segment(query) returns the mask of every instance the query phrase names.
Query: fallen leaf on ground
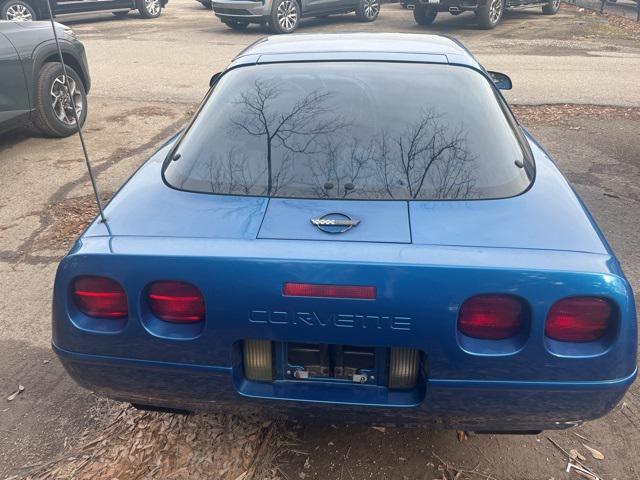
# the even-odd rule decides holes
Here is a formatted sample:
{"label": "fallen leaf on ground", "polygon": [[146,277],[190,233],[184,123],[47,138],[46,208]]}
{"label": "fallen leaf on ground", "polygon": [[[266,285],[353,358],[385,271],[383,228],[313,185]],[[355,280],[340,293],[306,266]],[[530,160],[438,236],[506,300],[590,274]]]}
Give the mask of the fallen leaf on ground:
{"label": "fallen leaf on ground", "polygon": [[12,401],[21,393],[25,390],[25,387],[23,385],[19,385],[17,390],[14,392],[8,397],[7,396],[7,401]]}
{"label": "fallen leaf on ground", "polygon": [[595,459],[602,460],[605,458],[603,454],[599,451],[586,445],[587,444],[583,444],[583,445],[591,454]]}
{"label": "fallen leaf on ground", "polygon": [[386,432],[386,428],[384,427],[376,426],[372,426],[371,428],[378,431],[382,433],[384,433]]}
{"label": "fallen leaf on ground", "polygon": [[466,431],[459,430],[456,432],[458,441],[461,442],[469,439],[468,435]]}
{"label": "fallen leaf on ground", "polygon": [[576,458],[581,461],[583,462],[586,461],[586,457],[580,453],[580,452],[575,449],[571,449],[570,452],[571,458],[576,459]]}

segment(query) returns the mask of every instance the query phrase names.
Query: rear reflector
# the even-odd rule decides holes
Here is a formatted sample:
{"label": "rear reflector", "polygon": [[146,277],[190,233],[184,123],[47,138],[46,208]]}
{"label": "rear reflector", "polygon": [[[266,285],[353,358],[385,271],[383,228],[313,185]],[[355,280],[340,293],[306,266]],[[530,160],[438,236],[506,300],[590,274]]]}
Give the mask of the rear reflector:
{"label": "rear reflector", "polygon": [[203,296],[198,288],[190,284],[176,281],[159,281],[150,285],[148,289],[148,299],[149,305],[153,313],[163,321],[181,323],[192,323],[202,321],[205,315],[205,308]]}
{"label": "rear reflector", "polygon": [[559,301],[553,305],[548,314],[545,326],[545,335],[554,340],[570,342],[587,342],[596,340],[604,336],[612,323],[614,310],[610,302],[602,298],[590,297],[571,297]]}
{"label": "rear reflector", "polygon": [[411,389],[415,387],[418,376],[419,354],[418,349],[404,348],[390,348],[389,372],[388,387],[391,389]]}
{"label": "rear reflector", "polygon": [[372,300],[376,298],[376,288],[372,286],[336,285],[310,284],[301,283],[285,283],[283,287],[283,295],[287,296],[304,297],[344,298],[345,299],[368,299]]}
{"label": "rear reflector", "polygon": [[80,311],[89,316],[99,318],[121,318],[127,316],[128,310],[126,294],[118,282],[105,277],[93,276],[77,277],[73,283],[73,296],[75,304]]}
{"label": "rear reflector", "polygon": [[271,341],[267,340],[245,340],[243,343],[243,356],[244,370],[246,378],[257,381],[271,381],[273,378],[272,355],[272,348]]}
{"label": "rear reflector", "polygon": [[458,323],[458,328],[461,333],[470,337],[482,339],[491,339],[495,340],[504,339],[514,336],[522,326],[525,310],[522,301],[513,296],[501,295],[479,295],[466,300],[461,307]]}

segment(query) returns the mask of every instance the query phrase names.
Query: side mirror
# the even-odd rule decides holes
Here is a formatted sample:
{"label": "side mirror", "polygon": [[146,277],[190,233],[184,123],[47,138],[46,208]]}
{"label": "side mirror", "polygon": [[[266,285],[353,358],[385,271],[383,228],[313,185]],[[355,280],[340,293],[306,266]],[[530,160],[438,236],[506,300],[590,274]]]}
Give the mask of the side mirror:
{"label": "side mirror", "polygon": [[210,88],[213,87],[218,80],[222,74],[221,72],[217,72],[219,73],[215,73],[211,78],[209,84]]}
{"label": "side mirror", "polygon": [[489,74],[496,87],[501,90],[508,90],[512,89],[512,82],[510,78],[505,74],[499,72],[489,71]]}

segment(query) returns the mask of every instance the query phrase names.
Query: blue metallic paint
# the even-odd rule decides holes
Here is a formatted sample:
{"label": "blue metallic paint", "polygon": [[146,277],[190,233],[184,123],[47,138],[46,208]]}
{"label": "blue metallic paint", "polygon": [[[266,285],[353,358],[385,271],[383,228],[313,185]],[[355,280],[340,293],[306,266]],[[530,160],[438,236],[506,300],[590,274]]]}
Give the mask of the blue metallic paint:
{"label": "blue metallic paint", "polygon": [[635,377],[635,371],[629,377],[609,382],[510,382],[429,380],[424,400],[415,407],[391,404],[382,407],[359,401],[363,391],[361,386],[340,385],[338,401],[331,385],[309,391],[313,396],[300,395],[302,385],[292,382],[282,383],[281,388],[285,393],[278,402],[268,398],[255,382],[238,383],[232,367],[198,366],[85,355],[65,351],[54,347],[71,376],[81,385],[98,393],[120,400],[166,407],[248,414],[254,413],[266,416],[284,416],[310,421],[340,421],[369,422],[475,430],[529,430],[566,428],[604,415],[618,403]]}
{"label": "blue metallic paint", "polygon": [[[536,181],[526,193],[508,200],[384,202],[389,211],[380,211],[380,238],[360,226],[340,235],[341,242],[316,230],[308,219],[336,210],[373,218],[378,202],[271,199],[197,194],[174,190],[161,181],[161,165],[176,138],[159,150],[118,193],[105,210],[111,232],[95,220],[60,265],[55,282],[53,309],[53,346],[68,371],[81,385],[119,400],[178,408],[260,411],[306,418],[331,418],[397,423],[484,430],[525,430],[565,427],[606,414],[621,398],[636,375],[636,314],[631,288],[593,220],[550,159],[531,137],[527,137],[536,162]],[[413,392],[394,392],[380,386],[316,383],[282,380],[268,384],[249,381],[243,377],[239,341],[249,338],[264,338],[282,342],[320,342],[383,347],[401,346],[417,348],[426,355],[426,377]],[[543,334],[546,314],[555,300],[574,295],[593,295],[611,299],[620,311],[614,331],[599,341],[582,344],[549,341]],[[531,312],[529,330],[506,342],[467,338],[455,329],[459,307],[466,298],[483,293],[502,293],[522,297],[528,304]],[[208,315],[199,327],[163,323],[152,317],[144,298],[147,285],[160,279],[186,280],[202,290]],[[71,301],[69,286],[75,276],[100,274],[120,281],[128,295],[129,317],[117,325],[81,316]],[[282,297],[281,288],[284,282],[371,284],[379,291],[375,301]],[[451,40],[424,36],[402,36],[398,45],[376,36],[382,56],[417,47],[410,42],[423,42],[420,52],[445,54],[471,66],[477,65],[465,50]],[[345,42],[318,43],[317,35],[295,43],[279,39],[259,42],[239,56],[233,65],[259,61],[260,55],[338,49]],[[350,36],[353,51],[364,51],[369,35]]]}

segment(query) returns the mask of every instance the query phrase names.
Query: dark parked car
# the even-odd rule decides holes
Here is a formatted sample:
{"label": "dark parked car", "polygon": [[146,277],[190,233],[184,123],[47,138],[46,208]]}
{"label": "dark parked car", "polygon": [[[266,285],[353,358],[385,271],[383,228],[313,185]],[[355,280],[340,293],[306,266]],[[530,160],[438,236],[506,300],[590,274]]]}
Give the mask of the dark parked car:
{"label": "dark parked car", "polygon": [[[451,39],[432,35],[355,34],[271,36],[244,50],[225,71],[213,77],[212,87],[189,127],[160,147],[109,202],[103,222],[96,218],[58,266],[53,298],[53,348],[72,377],[90,391],[145,408],[263,412],[308,420],[409,424],[465,430],[527,432],[571,427],[606,414],[619,402],[636,377],[636,312],[631,287],[598,226],[552,160],[512,114],[499,90],[512,86],[507,75],[486,71],[466,49]],[[401,78],[410,88],[393,88],[393,78]]]}
{"label": "dark parked car", "polygon": [[[131,9],[137,9],[143,18],[155,18],[161,14],[161,10],[169,0],[51,0],[51,6],[54,16],[65,14],[104,11],[112,11],[116,17],[125,17]],[[18,21],[22,21],[43,19],[49,16],[46,0],[0,0],[0,19]]]}
{"label": "dark parked car", "polygon": [[[76,131],[75,119],[69,98],[65,93],[64,77],[53,35],[53,31],[49,22],[18,22],[0,21],[0,132],[31,124],[46,135],[59,137],[68,136]],[[57,32],[66,65],[69,81],[79,120],[83,123],[87,114],[87,93],[90,87],[90,79],[84,47],[70,28],[56,23]]]}
{"label": "dark parked car", "polygon": [[495,27],[501,20],[505,9],[519,7],[542,6],[542,12],[546,15],[552,15],[558,12],[560,4],[560,0],[418,0],[414,5],[414,18],[417,23],[421,25],[431,25],[439,12],[448,12],[454,15],[458,15],[466,11],[474,11],[478,24],[481,28],[490,29]]}
{"label": "dark parked car", "polygon": [[214,0],[212,6],[215,14],[224,23],[231,28],[237,30],[244,30],[249,23],[268,24],[272,33],[291,33],[297,28],[301,17],[323,17],[333,14],[339,14],[355,12],[358,19],[363,22],[370,22],[376,19],[380,10],[379,0],[260,0],[256,1],[248,0]]}

